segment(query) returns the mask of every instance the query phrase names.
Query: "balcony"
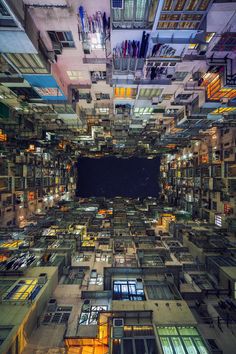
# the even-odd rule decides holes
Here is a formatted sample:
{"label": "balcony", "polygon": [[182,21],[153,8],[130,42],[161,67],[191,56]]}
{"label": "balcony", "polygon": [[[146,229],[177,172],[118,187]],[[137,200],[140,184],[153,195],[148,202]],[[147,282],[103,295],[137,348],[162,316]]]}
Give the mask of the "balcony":
{"label": "balcony", "polygon": [[138,7],[136,1],[132,1],[128,2],[129,1],[124,0],[124,4],[123,8],[112,8],[111,16],[112,20],[112,28],[115,29],[151,29],[154,19],[156,9],[152,9],[152,1],[150,0],[141,1]]}

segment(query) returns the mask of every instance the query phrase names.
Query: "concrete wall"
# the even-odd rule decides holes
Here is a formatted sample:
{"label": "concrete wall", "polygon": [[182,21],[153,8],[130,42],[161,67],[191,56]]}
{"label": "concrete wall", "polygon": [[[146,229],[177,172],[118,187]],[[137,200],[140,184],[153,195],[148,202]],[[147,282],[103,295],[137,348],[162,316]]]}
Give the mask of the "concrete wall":
{"label": "concrete wall", "polygon": [[48,277],[48,282],[44,285],[35,301],[31,304],[8,304],[0,303],[1,325],[8,326],[13,326],[12,330],[2,345],[0,350],[2,354],[9,353],[16,354],[16,340],[18,343],[18,353],[20,354],[29,340],[29,338],[34,328],[37,326],[39,319],[43,312],[47,303],[53,292],[58,282],[58,271],[57,267],[35,267],[37,268],[32,268],[26,273],[25,277],[30,277],[37,278],[40,273],[47,273]]}

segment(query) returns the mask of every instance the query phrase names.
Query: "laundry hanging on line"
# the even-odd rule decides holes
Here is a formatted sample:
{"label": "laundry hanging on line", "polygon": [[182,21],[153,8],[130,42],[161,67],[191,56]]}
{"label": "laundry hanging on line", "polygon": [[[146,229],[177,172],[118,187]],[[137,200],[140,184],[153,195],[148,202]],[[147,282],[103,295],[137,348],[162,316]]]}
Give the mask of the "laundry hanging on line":
{"label": "laundry hanging on line", "polygon": [[109,32],[110,26],[110,18],[106,16],[106,12],[102,13],[101,11],[97,11],[96,13],[89,17],[83,6],[78,7],[78,17],[80,21],[82,32],[87,33],[103,33],[105,34]]}
{"label": "laundry hanging on line", "polygon": [[113,48],[113,56],[117,58],[127,58],[125,57],[134,58],[145,58],[147,54],[149,41],[149,34],[147,34],[144,30],[143,33],[141,42],[137,40],[126,40],[121,43],[122,44],[117,44],[115,48]]}

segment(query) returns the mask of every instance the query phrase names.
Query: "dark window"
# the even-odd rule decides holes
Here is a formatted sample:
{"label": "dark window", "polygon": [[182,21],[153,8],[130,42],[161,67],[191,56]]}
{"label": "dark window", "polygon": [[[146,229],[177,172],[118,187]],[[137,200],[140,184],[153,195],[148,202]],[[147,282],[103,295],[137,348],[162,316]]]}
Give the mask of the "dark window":
{"label": "dark window", "polygon": [[14,20],[11,16],[11,15],[5,5],[0,1],[0,27],[17,27],[17,26]]}
{"label": "dark window", "polygon": [[55,43],[59,43],[61,44],[63,48],[74,48],[75,46],[73,38],[71,31],[60,32],[58,31],[48,31],[49,36],[52,42]]}

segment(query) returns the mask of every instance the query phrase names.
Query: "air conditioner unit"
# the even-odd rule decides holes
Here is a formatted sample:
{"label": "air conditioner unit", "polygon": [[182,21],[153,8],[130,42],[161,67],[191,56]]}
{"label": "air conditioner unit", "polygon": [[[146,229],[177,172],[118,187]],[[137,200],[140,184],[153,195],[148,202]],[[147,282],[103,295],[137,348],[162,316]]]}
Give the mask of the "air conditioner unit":
{"label": "air conditioner unit", "polygon": [[41,285],[46,284],[47,280],[48,280],[47,273],[40,273],[38,277],[38,284],[43,284]]}
{"label": "air conditioner unit", "polygon": [[136,281],[136,289],[139,290],[143,290],[143,286],[142,279],[141,278],[137,278]]}
{"label": "air conditioner unit", "polygon": [[54,52],[57,56],[58,55],[62,54],[62,50],[63,48],[60,42],[54,42],[52,43],[53,45]]}
{"label": "air conditioner unit", "polygon": [[158,97],[153,97],[152,100],[152,105],[157,105],[162,102],[162,97],[160,96],[156,96]]}
{"label": "air conditioner unit", "polygon": [[221,104],[222,103],[227,104],[229,100],[229,98],[223,97],[220,99]]}
{"label": "air conditioner unit", "polygon": [[114,318],[113,321],[113,338],[123,338],[124,334],[124,319],[122,318]]}
{"label": "air conditioner unit", "polygon": [[124,1],[122,0],[112,0],[111,8],[112,7],[114,9],[123,9],[124,5]]}
{"label": "air conditioner unit", "polygon": [[174,284],[174,278],[173,274],[167,273],[165,273],[165,279],[170,283]]}
{"label": "air conditioner unit", "polygon": [[55,312],[57,308],[57,300],[53,298],[49,300],[47,306],[47,312]]}

